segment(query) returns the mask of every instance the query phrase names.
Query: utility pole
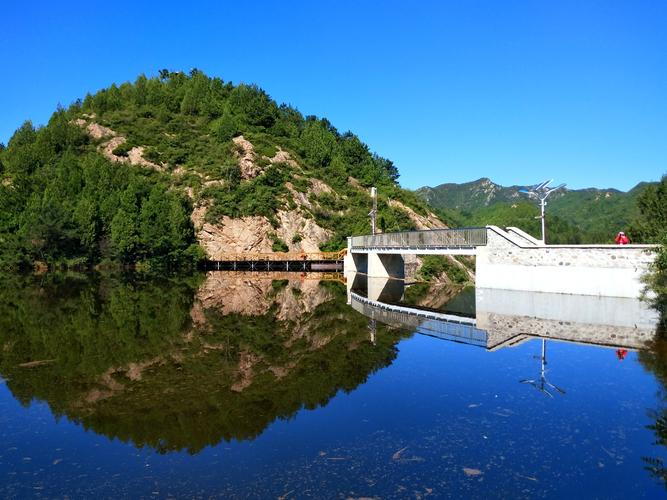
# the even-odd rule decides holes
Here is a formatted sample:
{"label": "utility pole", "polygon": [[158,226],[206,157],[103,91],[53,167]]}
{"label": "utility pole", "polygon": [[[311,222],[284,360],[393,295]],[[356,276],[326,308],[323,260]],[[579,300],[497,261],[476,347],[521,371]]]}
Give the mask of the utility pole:
{"label": "utility pole", "polygon": [[377,187],[370,187],[370,195],[372,199],[373,206],[371,211],[368,215],[370,216],[371,220],[371,234],[374,235],[376,234],[376,229],[377,207]]}
{"label": "utility pole", "polygon": [[520,189],[519,192],[523,194],[527,194],[529,198],[538,200],[540,203],[540,216],[535,217],[541,220],[541,239],[542,245],[546,245],[546,234],[545,211],[547,197],[553,192],[566,186],[564,183],[552,188],[547,187],[553,180],[548,180],[527,188]]}

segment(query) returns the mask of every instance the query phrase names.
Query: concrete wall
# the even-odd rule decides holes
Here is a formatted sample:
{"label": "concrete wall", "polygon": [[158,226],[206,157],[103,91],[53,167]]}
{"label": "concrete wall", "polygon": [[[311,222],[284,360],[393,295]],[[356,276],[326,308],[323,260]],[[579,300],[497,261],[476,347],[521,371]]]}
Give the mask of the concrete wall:
{"label": "concrete wall", "polygon": [[[638,298],[644,288],[641,279],[649,267],[655,256],[650,245],[543,245],[533,237],[516,228],[510,228],[506,231],[494,226],[487,226],[487,245],[478,247],[473,251],[466,249],[460,251],[476,254],[476,285],[481,288],[491,288],[569,294]],[[345,272],[366,272],[369,276],[401,278],[405,277],[405,263],[401,254],[420,254],[433,253],[453,255],[461,252],[457,249],[435,249],[430,251],[411,249],[392,250],[388,249],[374,250],[368,249],[353,251],[348,240],[348,253],[344,262]]]}
{"label": "concrete wall", "polygon": [[583,343],[640,349],[653,338],[659,318],[657,312],[644,302],[633,298],[575,295],[476,288],[476,315],[477,327],[486,330],[489,336],[488,349],[515,345],[531,337],[538,337]]}
{"label": "concrete wall", "polygon": [[521,238],[493,226],[489,226],[487,246],[478,248],[476,275],[476,286],[482,288],[494,288],[542,292],[638,298],[643,288],[641,278],[654,258],[649,245],[563,245],[539,246],[532,244],[524,245]]}

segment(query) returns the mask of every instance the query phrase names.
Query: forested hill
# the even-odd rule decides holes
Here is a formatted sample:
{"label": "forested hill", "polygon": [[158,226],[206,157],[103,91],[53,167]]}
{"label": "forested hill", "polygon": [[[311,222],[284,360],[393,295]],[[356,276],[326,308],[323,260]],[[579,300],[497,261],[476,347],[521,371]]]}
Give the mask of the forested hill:
{"label": "forested hill", "polygon": [[[610,243],[619,230],[626,230],[639,215],[637,202],[640,196],[651,183],[640,183],[630,191],[624,192],[614,189],[598,189],[594,188],[575,190],[564,189],[552,193],[548,199],[547,215],[551,220],[551,243]],[[514,225],[521,227],[539,236],[539,222],[533,218],[539,215],[537,205],[518,191],[526,186],[513,186],[505,187],[494,183],[487,177],[472,182],[458,184],[450,183],[437,186],[420,188],[417,192],[422,198],[436,208],[446,210],[461,223],[474,225],[481,224]]]}
{"label": "forested hill", "polygon": [[51,263],[84,264],[112,262],[172,265],[195,262],[204,257],[215,258],[225,253],[305,252],[342,249],[348,235],[368,232],[368,186],[379,187],[379,224],[384,231],[443,226],[416,194],[398,188],[398,172],[392,162],[373,153],[352,132],[340,133],[325,119],[302,115],[295,107],[277,103],[255,85],[235,85],[194,70],[187,74],[162,70],[158,76],[112,86],[56,111],[45,127],[35,127],[27,121],[13,135],[6,147],[0,145],[0,264],[14,268],[40,261]]}

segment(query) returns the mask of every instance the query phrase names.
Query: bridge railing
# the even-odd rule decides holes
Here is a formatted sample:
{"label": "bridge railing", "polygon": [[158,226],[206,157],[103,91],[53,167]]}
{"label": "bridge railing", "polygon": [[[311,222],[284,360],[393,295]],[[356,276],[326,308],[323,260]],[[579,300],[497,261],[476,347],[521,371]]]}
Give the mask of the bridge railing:
{"label": "bridge railing", "polygon": [[437,319],[436,315],[430,314],[425,311],[420,311],[416,309],[410,313],[405,311],[406,307],[394,306],[373,301],[352,292],[351,297],[351,305],[353,309],[367,317],[374,319],[384,324],[395,327],[411,329],[421,334],[437,337],[446,340],[451,340],[486,347],[489,334],[484,330],[478,329],[473,322],[465,320],[457,321],[453,319],[447,320]]}
{"label": "bridge railing", "polygon": [[416,231],[408,231],[351,237],[351,248],[355,249],[366,248],[403,248],[426,249],[453,248],[469,248],[487,245],[487,229],[483,227],[472,227],[474,228],[439,229]]}

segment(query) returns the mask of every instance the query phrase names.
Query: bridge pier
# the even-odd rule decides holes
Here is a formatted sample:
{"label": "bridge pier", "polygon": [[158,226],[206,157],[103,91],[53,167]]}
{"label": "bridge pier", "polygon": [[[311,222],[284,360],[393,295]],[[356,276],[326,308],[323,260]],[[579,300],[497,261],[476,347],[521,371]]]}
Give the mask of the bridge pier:
{"label": "bridge pier", "polygon": [[381,253],[374,251],[362,252],[353,252],[351,246],[350,238],[348,238],[348,252],[344,259],[344,266],[345,272],[361,273],[366,274],[370,277],[381,278],[394,278],[403,279],[405,276],[405,263],[403,257],[400,253]]}
{"label": "bridge pier", "polygon": [[368,273],[368,259],[367,254],[363,253],[353,253],[348,251],[344,258],[344,266],[345,272],[361,273],[365,274]]}
{"label": "bridge pier", "polygon": [[404,268],[404,261],[401,254],[393,254],[370,252],[367,254],[368,270],[367,272],[370,277],[381,278],[394,278],[403,279],[405,275]]}

